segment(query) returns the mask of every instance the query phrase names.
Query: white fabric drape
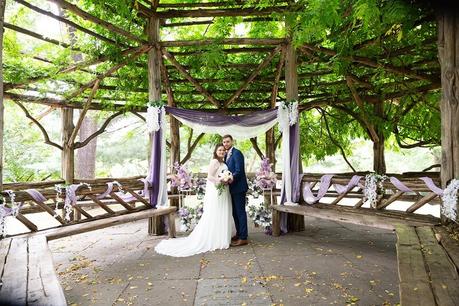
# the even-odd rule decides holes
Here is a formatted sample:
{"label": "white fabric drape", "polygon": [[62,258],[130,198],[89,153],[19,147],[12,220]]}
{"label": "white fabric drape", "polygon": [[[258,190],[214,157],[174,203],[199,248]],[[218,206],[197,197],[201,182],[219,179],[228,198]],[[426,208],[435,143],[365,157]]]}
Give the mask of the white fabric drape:
{"label": "white fabric drape", "polygon": [[278,109],[278,118],[280,131],[282,132],[282,156],[283,168],[282,175],[283,187],[285,194],[286,200],[286,204],[292,203],[292,188],[291,179],[290,156],[290,122],[289,109],[284,105],[280,105]]}
{"label": "white fabric drape", "polygon": [[[166,150],[164,150],[161,155],[160,168],[160,174],[161,180],[160,178],[159,192],[157,206],[164,207],[169,206],[167,191],[167,178],[166,155]],[[164,107],[162,107],[160,113],[161,131],[162,129],[161,138],[161,147],[165,149],[166,147],[165,126],[166,128],[166,115]]]}
{"label": "white fabric drape", "polygon": [[250,127],[244,126],[240,126],[235,124],[223,126],[212,126],[206,125],[206,122],[203,122],[202,124],[191,122],[182,118],[177,117],[173,116],[179,121],[193,129],[196,133],[218,134],[222,136],[228,134],[232,135],[233,138],[240,139],[247,139],[256,137],[264,133],[270,129],[278,122],[277,118],[274,119],[264,124],[257,126]]}

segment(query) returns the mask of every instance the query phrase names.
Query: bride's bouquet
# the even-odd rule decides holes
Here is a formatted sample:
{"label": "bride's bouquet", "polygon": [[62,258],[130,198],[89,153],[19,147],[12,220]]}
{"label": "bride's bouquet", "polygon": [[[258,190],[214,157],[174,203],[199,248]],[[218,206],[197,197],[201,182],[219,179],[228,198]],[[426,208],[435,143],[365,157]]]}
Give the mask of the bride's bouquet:
{"label": "bride's bouquet", "polygon": [[218,174],[218,178],[220,182],[219,184],[216,184],[216,189],[218,190],[218,194],[221,195],[226,185],[228,185],[233,179],[233,174],[228,170],[223,170]]}

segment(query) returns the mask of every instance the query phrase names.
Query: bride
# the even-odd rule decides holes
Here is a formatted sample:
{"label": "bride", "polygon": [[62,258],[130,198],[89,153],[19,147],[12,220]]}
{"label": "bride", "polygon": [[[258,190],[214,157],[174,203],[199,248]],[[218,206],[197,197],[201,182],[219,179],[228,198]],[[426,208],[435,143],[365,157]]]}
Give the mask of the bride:
{"label": "bride", "polygon": [[219,192],[215,186],[221,183],[217,175],[228,168],[224,162],[225,150],[223,144],[218,144],[213,153],[213,158],[210,163],[208,172],[206,188],[203,207],[203,214],[200,220],[190,235],[186,237],[163,240],[155,247],[155,251],[160,254],[178,257],[184,257],[218,249],[225,249],[229,247],[231,241],[232,227],[232,211],[231,198],[228,185],[225,185],[223,191]]}

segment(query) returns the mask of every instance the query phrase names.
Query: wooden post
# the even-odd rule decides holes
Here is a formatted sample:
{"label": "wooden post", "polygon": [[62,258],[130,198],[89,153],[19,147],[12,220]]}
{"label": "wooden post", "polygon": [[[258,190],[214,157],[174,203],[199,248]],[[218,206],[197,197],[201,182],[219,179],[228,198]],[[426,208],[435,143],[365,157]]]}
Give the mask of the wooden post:
{"label": "wooden post", "polygon": [[[148,51],[148,85],[149,101],[157,101],[161,100],[161,53],[158,45],[160,32],[159,19],[155,17],[151,17],[148,21],[147,28],[147,32],[150,44],[156,46]],[[164,218],[161,216],[149,217],[148,233],[152,235],[161,235],[165,233],[164,224]],[[150,134],[150,149],[151,147],[152,138]]]}
{"label": "wooden post", "polygon": [[4,190],[3,189],[3,150],[4,128],[4,105],[3,84],[3,36],[4,30],[3,32],[4,18],[5,7],[6,3],[5,0],[0,0],[0,58],[0,191]]}
{"label": "wooden post", "polygon": [[[287,101],[298,100],[298,81],[297,70],[296,51],[294,47],[291,42],[289,42],[286,49],[285,66],[285,75],[286,91],[286,95]],[[304,221],[304,216],[288,213],[288,231],[303,231],[305,226]]]}
{"label": "wooden post", "polygon": [[[65,184],[73,184],[74,180],[74,151],[73,144],[69,141],[73,132],[74,128],[73,119],[73,109],[67,108],[63,108],[61,112],[62,130],[62,145],[63,149],[61,155],[61,173],[62,177],[65,181]],[[80,211],[74,210],[70,217],[72,221],[73,220],[79,220],[81,217]]]}
{"label": "wooden post", "polygon": [[[179,121],[172,116],[169,116],[170,128],[170,145],[170,173],[175,172],[173,167],[176,162],[180,164],[180,138]],[[168,107],[169,106],[175,107],[176,105],[170,83],[166,66],[164,63],[163,59],[161,59],[161,74],[167,96]],[[179,199],[174,197],[170,199],[170,205],[178,207],[179,205]],[[171,194],[177,194],[179,190],[175,187],[171,188]]]}
{"label": "wooden post", "polygon": [[[441,134],[442,154],[441,177],[442,188],[445,188],[450,180],[459,177],[459,79],[459,12],[456,5],[451,4],[452,7],[443,6],[437,9],[438,34],[438,53],[441,66],[441,74],[442,94],[440,106],[441,112]],[[442,215],[442,221],[445,222],[446,218]]]}
{"label": "wooden post", "polygon": [[73,119],[73,109],[65,108],[61,111],[62,117],[62,141],[63,145],[61,166],[62,164],[62,177],[65,181],[66,184],[72,184],[74,180],[74,150],[72,145],[69,141],[74,128]]}

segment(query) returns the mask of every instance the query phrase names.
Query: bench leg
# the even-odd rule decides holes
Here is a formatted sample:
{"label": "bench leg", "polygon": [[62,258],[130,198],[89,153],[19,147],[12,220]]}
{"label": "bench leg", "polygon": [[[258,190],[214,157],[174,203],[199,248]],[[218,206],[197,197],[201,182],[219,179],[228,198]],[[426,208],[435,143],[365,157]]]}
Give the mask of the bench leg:
{"label": "bench leg", "polygon": [[156,216],[148,218],[148,231],[149,235],[163,235],[165,234],[164,223],[164,216]]}
{"label": "bench leg", "polygon": [[167,215],[168,219],[168,230],[169,238],[174,238],[176,237],[176,233],[175,220],[176,215],[175,213],[171,213]]}
{"label": "bench leg", "polygon": [[272,235],[276,237],[280,236],[281,231],[280,226],[281,215],[280,211],[276,210],[277,209],[272,209]]}

